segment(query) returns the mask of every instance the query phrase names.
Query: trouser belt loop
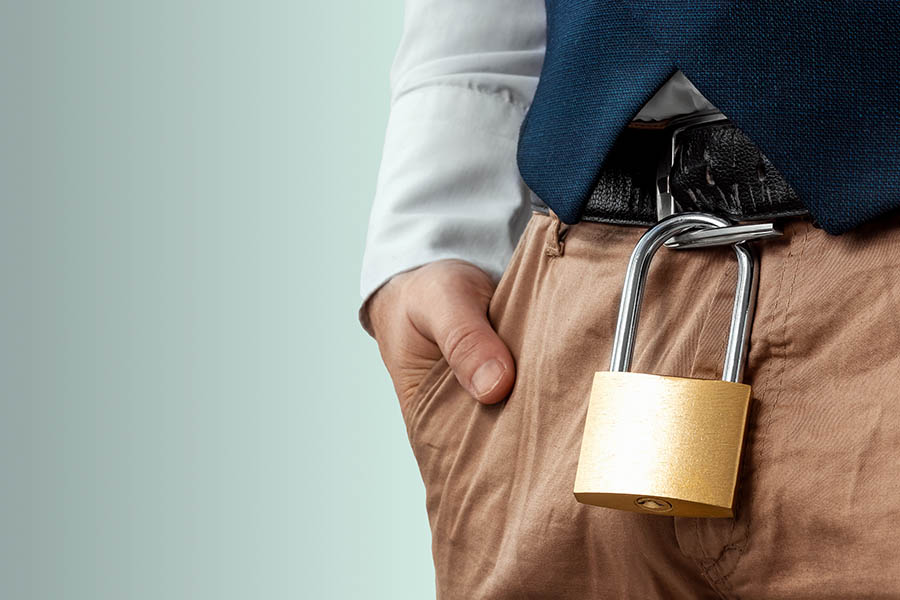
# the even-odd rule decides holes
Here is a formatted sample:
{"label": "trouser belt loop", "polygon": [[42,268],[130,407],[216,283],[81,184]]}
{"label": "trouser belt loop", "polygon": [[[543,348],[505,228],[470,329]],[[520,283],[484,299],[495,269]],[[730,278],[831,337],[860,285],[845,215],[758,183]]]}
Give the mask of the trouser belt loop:
{"label": "trouser belt loop", "polygon": [[561,257],[564,253],[565,239],[569,226],[561,221],[559,217],[551,210],[548,211],[551,221],[546,235],[545,242],[545,255],[551,258]]}

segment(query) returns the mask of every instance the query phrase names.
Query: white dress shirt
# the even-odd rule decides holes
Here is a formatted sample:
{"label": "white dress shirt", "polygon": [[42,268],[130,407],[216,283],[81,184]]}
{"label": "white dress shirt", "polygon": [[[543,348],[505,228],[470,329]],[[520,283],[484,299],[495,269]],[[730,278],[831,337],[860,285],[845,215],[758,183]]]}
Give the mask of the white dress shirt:
{"label": "white dress shirt", "polygon": [[[393,275],[439,259],[455,258],[470,261],[498,280],[504,269],[531,213],[531,193],[520,178],[515,157],[520,125],[534,95],[545,51],[545,0],[406,0],[403,36],[391,70],[391,109],[363,260],[360,289],[364,302]],[[657,91],[635,118],[652,121],[712,108],[680,71]],[[360,314],[363,325],[369,331],[364,309]]]}

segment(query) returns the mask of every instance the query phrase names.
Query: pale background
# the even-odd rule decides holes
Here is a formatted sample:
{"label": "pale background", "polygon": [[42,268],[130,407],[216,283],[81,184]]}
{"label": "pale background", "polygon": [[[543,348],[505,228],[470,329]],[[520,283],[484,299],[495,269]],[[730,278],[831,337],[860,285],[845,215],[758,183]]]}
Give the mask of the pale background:
{"label": "pale background", "polygon": [[433,597],[433,579],[423,490],[386,373],[373,343],[356,324],[359,266],[388,107],[388,70],[403,24],[401,1],[195,0],[0,0],[0,486],[0,599],[132,600]]}

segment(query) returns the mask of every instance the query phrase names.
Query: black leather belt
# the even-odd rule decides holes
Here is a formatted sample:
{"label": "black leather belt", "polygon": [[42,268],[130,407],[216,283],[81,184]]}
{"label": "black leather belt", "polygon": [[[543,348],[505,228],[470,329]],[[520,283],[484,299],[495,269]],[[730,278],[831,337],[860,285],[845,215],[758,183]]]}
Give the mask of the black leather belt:
{"label": "black leather belt", "polygon": [[[737,222],[766,220],[808,214],[793,190],[759,149],[734,125],[724,120],[687,127],[679,126],[678,120],[658,123],[632,122],[618,138],[602,166],[597,183],[583,211],[582,220],[619,224],[652,226],[659,221],[658,205],[659,163],[670,157],[669,185],[676,212],[694,211],[715,214]],[[673,128],[678,131],[673,151]]]}

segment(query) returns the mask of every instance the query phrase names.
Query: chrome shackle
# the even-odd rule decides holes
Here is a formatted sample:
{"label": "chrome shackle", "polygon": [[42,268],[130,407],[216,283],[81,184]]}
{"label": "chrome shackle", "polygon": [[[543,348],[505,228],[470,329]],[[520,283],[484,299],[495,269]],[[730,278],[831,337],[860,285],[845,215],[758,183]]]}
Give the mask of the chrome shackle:
{"label": "chrome shackle", "polygon": [[[651,228],[642,236],[632,252],[627,268],[613,344],[609,371],[626,371],[630,369],[645,284],[651,261],[657,250],[669,240],[688,231],[709,230],[728,228],[732,225],[728,220],[711,214],[685,212],[670,215]],[[729,239],[729,244],[734,248],[738,265],[737,281],[722,378],[723,381],[737,382],[741,379],[754,309],[758,278],[755,258],[751,248],[741,239]]]}

